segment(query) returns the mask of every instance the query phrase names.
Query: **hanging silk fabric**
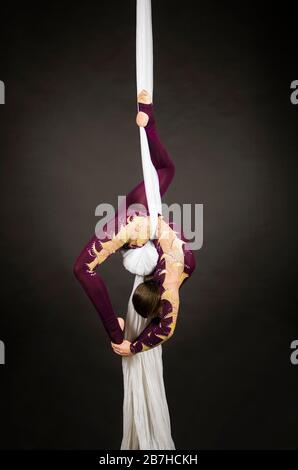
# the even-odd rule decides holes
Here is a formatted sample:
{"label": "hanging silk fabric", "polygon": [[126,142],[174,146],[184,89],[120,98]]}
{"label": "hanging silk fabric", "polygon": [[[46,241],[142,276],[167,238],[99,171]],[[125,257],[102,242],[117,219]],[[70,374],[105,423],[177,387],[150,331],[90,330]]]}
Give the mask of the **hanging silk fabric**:
{"label": "hanging silk fabric", "polygon": [[[171,433],[170,419],[165,390],[163,377],[162,344],[144,352],[122,358],[124,394],[123,407],[123,436],[121,444],[121,450],[171,450],[175,448]],[[137,82],[137,95],[145,88],[153,98],[153,48],[152,29],[151,0],[137,0],[136,29],[136,60]],[[130,250],[124,254],[123,262],[126,269],[135,274],[135,279],[128,305],[124,335],[127,340],[132,341],[140,334],[148,323],[148,320],[139,315],[134,309],[132,302],[133,293],[136,288],[143,280],[143,276],[152,272],[156,265],[158,257],[157,252],[152,242],[150,241],[141,248]],[[147,137],[145,129],[140,127],[140,139],[143,174],[151,226],[151,236],[153,240],[157,228],[158,214],[162,210],[158,176],[151,160]]]}

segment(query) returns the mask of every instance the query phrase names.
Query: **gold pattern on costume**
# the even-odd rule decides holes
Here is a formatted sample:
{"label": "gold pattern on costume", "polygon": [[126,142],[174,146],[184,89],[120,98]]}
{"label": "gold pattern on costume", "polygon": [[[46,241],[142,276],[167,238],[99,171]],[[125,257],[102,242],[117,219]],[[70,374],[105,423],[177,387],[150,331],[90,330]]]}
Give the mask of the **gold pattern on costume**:
{"label": "gold pattern on costume", "polygon": [[94,260],[87,264],[89,274],[93,275],[96,267],[103,262],[112,254],[118,250],[125,244],[129,242],[131,245],[139,247],[143,246],[149,239],[150,227],[148,217],[140,216],[135,216],[130,218],[129,216],[127,225],[122,225],[117,235],[113,234],[112,239],[105,242],[100,241],[100,249],[97,251],[95,243],[92,245],[91,252],[92,256],[94,256]]}
{"label": "gold pattern on costume", "polygon": [[[165,267],[160,274],[165,276],[162,285],[164,289],[160,299],[170,302],[171,308],[169,312],[160,318],[160,327],[168,329],[164,335],[159,332],[150,332],[145,340],[150,344],[146,344],[141,340],[142,352],[151,349],[150,338],[152,335],[161,339],[160,344],[171,337],[173,334],[176,326],[179,307],[179,288],[183,281],[189,276],[184,271],[184,254],[183,247],[185,244],[184,240],[179,239],[176,232],[164,221],[162,217],[159,217],[159,222],[157,231],[158,241],[163,252],[161,259],[165,261]],[[171,319],[171,322],[163,326],[163,321],[167,319]]]}
{"label": "gold pattern on costume", "polygon": [[[152,348],[150,344],[150,337],[157,337],[161,340],[158,344],[162,343],[173,335],[176,325],[179,307],[179,288],[183,281],[189,276],[184,271],[184,254],[183,247],[185,242],[178,238],[177,232],[172,229],[164,220],[162,216],[159,216],[157,232],[158,242],[163,253],[160,259],[165,261],[165,266],[160,274],[164,276],[162,286],[164,290],[161,295],[161,301],[165,301],[169,302],[171,306],[169,312],[160,317],[159,329],[164,329],[165,333],[153,331],[148,333],[149,345],[141,341],[142,351],[146,351]],[[98,240],[99,245],[97,249],[95,242],[91,247],[90,254],[94,257],[93,261],[87,264],[88,272],[91,276],[95,274],[95,268],[124,245],[128,244],[132,247],[142,247],[150,238],[150,217],[142,215],[135,215],[127,218],[127,225],[122,225],[117,235],[114,234],[111,239],[105,242]]]}

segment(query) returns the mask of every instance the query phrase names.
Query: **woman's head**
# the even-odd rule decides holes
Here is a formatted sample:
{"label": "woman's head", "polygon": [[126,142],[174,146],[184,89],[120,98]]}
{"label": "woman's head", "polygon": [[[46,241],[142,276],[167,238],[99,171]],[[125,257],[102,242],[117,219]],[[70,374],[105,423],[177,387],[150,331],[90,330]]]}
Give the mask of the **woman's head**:
{"label": "woman's head", "polygon": [[138,285],[134,292],[132,299],[133,305],[138,314],[145,318],[151,316],[153,317],[157,315],[159,309],[161,297],[159,287],[153,276],[145,276],[144,282]]}

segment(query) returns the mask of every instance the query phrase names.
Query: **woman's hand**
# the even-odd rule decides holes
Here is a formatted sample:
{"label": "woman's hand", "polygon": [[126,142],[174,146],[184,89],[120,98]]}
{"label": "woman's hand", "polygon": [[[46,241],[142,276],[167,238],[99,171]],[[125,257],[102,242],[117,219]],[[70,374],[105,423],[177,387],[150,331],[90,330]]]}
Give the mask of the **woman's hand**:
{"label": "woman's hand", "polygon": [[130,346],[131,342],[127,340],[125,340],[120,344],[116,344],[111,342],[112,347],[114,352],[119,355],[124,356],[129,356],[133,355],[130,349]]}

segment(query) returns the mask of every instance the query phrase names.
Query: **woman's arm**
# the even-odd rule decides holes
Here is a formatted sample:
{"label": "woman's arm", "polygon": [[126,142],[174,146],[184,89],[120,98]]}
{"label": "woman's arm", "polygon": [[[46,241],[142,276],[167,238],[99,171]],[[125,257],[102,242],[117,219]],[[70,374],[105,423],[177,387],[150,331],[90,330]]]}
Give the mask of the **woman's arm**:
{"label": "woman's arm", "polygon": [[[81,252],[74,265],[74,274],[80,283],[96,309],[101,319],[105,329],[110,339],[114,343],[119,344],[123,342],[124,337],[123,332],[119,325],[118,319],[113,310],[108,291],[102,278],[96,271],[96,268],[112,254],[119,250],[124,244],[134,242],[141,246],[149,240],[149,224],[147,218],[135,216],[112,237],[104,237],[100,239],[95,236],[88,242]],[[142,239],[137,238],[138,229],[142,231]]]}
{"label": "woman's arm", "polygon": [[159,315],[150,322],[130,346],[130,349],[133,354],[145,351],[162,343],[168,339],[173,335],[176,325],[179,306],[179,288],[188,275],[185,271],[185,259],[183,246],[186,244],[177,237],[176,233],[172,229],[164,220],[160,219],[158,230],[158,240],[159,246],[163,253],[160,259],[159,275],[163,279],[162,283],[161,306]]}
{"label": "woman's arm", "polygon": [[153,318],[138,337],[131,343],[130,348],[131,353],[134,354],[146,351],[161,344],[167,340],[173,335],[176,325],[179,306],[179,286],[174,287],[164,291],[161,297],[161,312],[157,317]]}

